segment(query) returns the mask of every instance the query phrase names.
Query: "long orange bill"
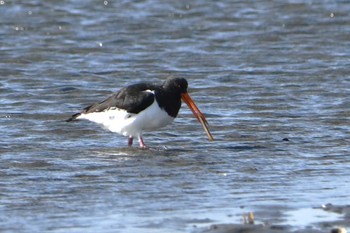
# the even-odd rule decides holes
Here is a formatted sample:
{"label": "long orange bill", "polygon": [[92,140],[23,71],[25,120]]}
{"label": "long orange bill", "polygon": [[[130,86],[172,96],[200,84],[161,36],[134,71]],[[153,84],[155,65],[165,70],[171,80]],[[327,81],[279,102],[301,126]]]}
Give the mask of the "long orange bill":
{"label": "long orange bill", "polygon": [[194,115],[201,124],[207,135],[209,139],[209,141],[213,141],[214,139],[210,132],[208,127],[208,123],[204,116],[198,108],[194,102],[191,98],[188,93],[183,93],[181,96],[183,101],[186,103],[193,113]]}

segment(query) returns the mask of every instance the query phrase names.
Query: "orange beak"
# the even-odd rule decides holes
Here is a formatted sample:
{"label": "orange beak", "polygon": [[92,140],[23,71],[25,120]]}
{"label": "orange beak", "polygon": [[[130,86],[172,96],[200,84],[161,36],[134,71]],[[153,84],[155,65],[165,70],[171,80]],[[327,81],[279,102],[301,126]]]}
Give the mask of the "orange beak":
{"label": "orange beak", "polygon": [[208,123],[204,116],[198,108],[187,92],[182,94],[181,95],[182,100],[186,103],[193,113],[194,115],[201,124],[207,135],[209,139],[209,141],[213,141],[214,139],[210,132],[208,127]]}

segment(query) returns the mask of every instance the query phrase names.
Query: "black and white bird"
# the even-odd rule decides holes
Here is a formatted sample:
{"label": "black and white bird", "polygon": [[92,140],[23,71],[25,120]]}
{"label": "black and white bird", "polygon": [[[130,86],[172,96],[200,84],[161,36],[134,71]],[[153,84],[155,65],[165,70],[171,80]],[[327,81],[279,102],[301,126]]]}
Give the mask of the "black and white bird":
{"label": "black and white bird", "polygon": [[101,125],[112,132],[118,133],[128,137],[128,145],[132,146],[134,137],[138,137],[140,148],[147,148],[143,140],[142,135],[143,131],[152,131],[170,124],[178,114],[182,100],[186,103],[203,127],[210,141],[214,140],[208,128],[208,124],[204,116],[200,111],[187,92],[188,82],[183,78],[170,78],[159,85],[152,83],[140,83],[128,86],[122,89],[105,100],[87,107],[82,112],[72,115],[66,122],[80,119],[84,119],[92,121]]}

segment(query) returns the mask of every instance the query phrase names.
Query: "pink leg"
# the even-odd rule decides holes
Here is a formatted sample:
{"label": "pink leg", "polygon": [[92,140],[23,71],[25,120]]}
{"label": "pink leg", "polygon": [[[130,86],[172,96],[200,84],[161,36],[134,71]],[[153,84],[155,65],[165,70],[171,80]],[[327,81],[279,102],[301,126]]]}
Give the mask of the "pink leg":
{"label": "pink leg", "polygon": [[143,140],[142,136],[139,136],[139,142],[140,148],[144,149],[148,148],[145,144]]}
{"label": "pink leg", "polygon": [[133,143],[133,137],[131,136],[129,136],[128,141],[128,146],[131,147]]}

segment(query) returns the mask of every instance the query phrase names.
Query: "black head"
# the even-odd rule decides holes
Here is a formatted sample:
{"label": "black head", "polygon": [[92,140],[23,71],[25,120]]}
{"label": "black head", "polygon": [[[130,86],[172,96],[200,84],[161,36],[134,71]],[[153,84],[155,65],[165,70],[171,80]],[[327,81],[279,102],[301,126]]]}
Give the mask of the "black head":
{"label": "black head", "polygon": [[164,89],[172,92],[180,93],[186,93],[187,91],[188,84],[186,79],[182,78],[169,78],[163,83],[163,87]]}

